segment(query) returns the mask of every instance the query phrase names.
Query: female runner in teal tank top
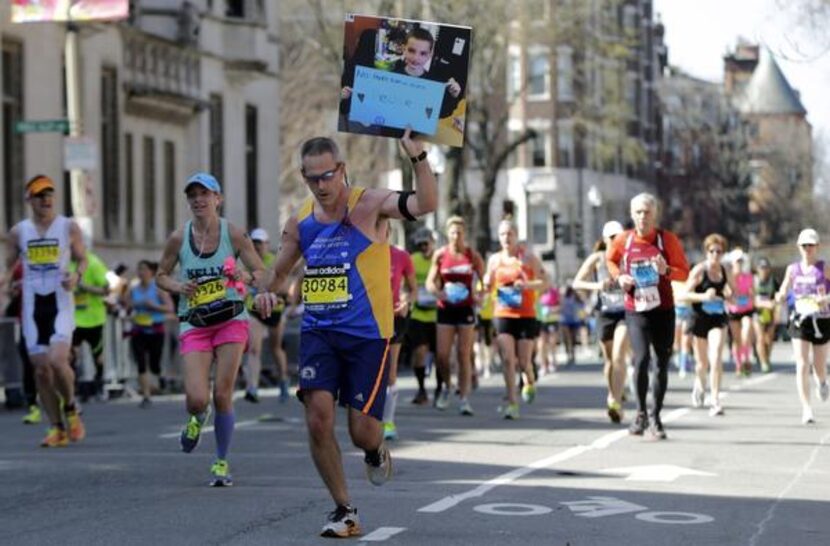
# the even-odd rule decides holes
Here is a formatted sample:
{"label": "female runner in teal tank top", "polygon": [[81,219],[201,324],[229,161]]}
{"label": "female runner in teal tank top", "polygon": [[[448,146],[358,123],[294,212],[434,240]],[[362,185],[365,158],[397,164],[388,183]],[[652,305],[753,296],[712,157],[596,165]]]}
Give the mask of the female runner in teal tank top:
{"label": "female runner in teal tank top", "polygon": [[[228,486],[232,483],[226,458],[234,427],[232,395],[234,385],[248,338],[248,322],[240,282],[252,284],[263,290],[267,287],[263,263],[246,233],[219,216],[218,209],[222,201],[221,187],[214,177],[206,173],[196,173],[187,180],[185,191],[192,218],[183,229],[176,230],[167,241],[157,275],[157,286],[169,292],[179,294],[180,346],[184,361],[184,378],[188,419],[180,438],[182,450],[188,454],[198,445],[200,434],[209,414],[211,363],[216,360],[213,398],[216,415],[214,422],[216,442],[216,459],[211,468],[212,477],[209,484],[213,486]],[[234,263],[237,257],[241,258],[249,273]],[[179,278],[174,277],[173,270],[179,264]]]}

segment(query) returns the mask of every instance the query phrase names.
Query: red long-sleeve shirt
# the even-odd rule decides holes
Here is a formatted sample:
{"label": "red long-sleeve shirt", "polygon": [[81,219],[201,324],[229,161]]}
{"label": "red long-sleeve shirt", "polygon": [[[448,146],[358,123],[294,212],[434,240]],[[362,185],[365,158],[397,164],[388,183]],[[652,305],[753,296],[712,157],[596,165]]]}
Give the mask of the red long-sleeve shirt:
{"label": "red long-sleeve shirt", "polygon": [[[662,253],[668,265],[668,271],[666,275],[661,276],[658,287],[660,294],[661,308],[670,308],[674,305],[671,287],[671,281],[685,281],[688,277],[690,268],[681,243],[677,236],[672,232],[660,229],[659,232],[662,238],[663,248]],[[621,263],[626,251],[626,244],[632,234],[634,243],[642,243],[657,246],[658,229],[642,237],[638,236],[635,230],[626,230],[615,237],[606,252],[606,262],[610,277],[616,280],[622,272]]]}

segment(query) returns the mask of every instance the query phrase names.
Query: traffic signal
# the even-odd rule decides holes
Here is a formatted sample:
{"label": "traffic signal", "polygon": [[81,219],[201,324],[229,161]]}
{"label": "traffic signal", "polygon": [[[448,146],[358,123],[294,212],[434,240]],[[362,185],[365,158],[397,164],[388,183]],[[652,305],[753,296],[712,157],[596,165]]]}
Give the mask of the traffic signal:
{"label": "traffic signal", "polygon": [[560,222],[560,213],[552,213],[554,242],[562,240],[565,236],[565,226]]}

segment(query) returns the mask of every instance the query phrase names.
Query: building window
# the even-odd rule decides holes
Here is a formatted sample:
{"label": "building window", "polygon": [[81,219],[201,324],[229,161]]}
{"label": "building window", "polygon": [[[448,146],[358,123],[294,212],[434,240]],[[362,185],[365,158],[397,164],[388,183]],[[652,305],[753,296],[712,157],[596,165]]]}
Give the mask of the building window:
{"label": "building window", "polygon": [[516,214],[516,206],[514,200],[502,200],[502,215],[506,217],[509,216],[515,218]]}
{"label": "building window", "polygon": [[166,230],[167,234],[171,233],[175,230],[176,224],[175,212],[178,194],[176,191],[176,165],[175,144],[171,141],[165,141],[164,146],[164,178],[167,191],[167,197],[165,200],[165,206]]}
{"label": "building window", "polygon": [[531,243],[538,245],[547,245],[549,242],[549,226],[550,210],[549,205],[531,205],[529,209]]}
{"label": "building window", "polygon": [[573,100],[573,51],[571,47],[567,46],[561,46],[557,48],[557,96],[560,101],[569,101]]}
{"label": "building window", "polygon": [[132,241],[136,239],[134,207],[133,201],[135,197],[134,188],[134,164],[133,137],[131,133],[126,133],[124,138],[125,156],[125,199],[124,199],[126,210],[126,236],[128,240]]}
{"label": "building window", "polygon": [[[507,168],[515,168],[520,166],[520,160],[519,162],[520,155],[517,149],[514,149],[509,155],[507,161]],[[520,131],[515,129],[511,129],[508,131],[509,139],[509,143],[513,143],[519,139],[521,135]]]}
{"label": "building window", "polygon": [[548,166],[549,135],[546,131],[538,130],[535,138],[531,140],[531,165],[534,167],[543,167]]}
{"label": "building window", "polygon": [[120,221],[120,213],[122,201],[119,171],[120,167],[119,154],[119,133],[118,83],[116,68],[102,68],[101,77],[101,177],[103,202],[106,206],[103,211],[104,217],[104,234],[106,239],[117,239],[121,236]]}
{"label": "building window", "polygon": [[221,95],[217,94],[211,94],[209,99],[210,105],[210,119],[209,123],[210,139],[210,166],[211,172],[220,182],[224,182],[223,161],[224,148],[223,143],[223,136],[224,132],[223,123],[223,100]]}
{"label": "building window", "polygon": [[155,229],[157,199],[156,192],[156,180],[155,171],[156,167],[154,139],[148,135],[143,138],[144,184],[144,243],[154,243],[156,239],[156,227]]}
{"label": "building window", "polygon": [[246,0],[226,0],[226,6],[225,15],[228,17],[245,18],[245,8]]}
{"label": "building window", "polygon": [[549,84],[550,65],[548,53],[544,51],[540,51],[531,54],[529,57],[529,80],[528,85],[529,89],[528,98],[548,98],[550,93]]}
{"label": "building window", "polygon": [[574,144],[573,127],[572,123],[566,121],[557,123],[557,166],[565,168],[574,166]]}
{"label": "building window", "polygon": [[3,157],[4,208],[6,227],[10,228],[17,222],[24,218],[24,144],[23,135],[14,131],[16,122],[23,120],[23,48],[21,43],[3,40],[2,45],[2,103]]}
{"label": "building window", "polygon": [[629,112],[631,115],[638,116],[640,111],[638,97],[639,97],[638,86],[639,81],[636,73],[631,72],[627,72],[625,78],[625,88],[624,92],[625,96],[625,102],[630,110]]}
{"label": "building window", "polygon": [[508,58],[508,70],[507,95],[509,100],[516,100],[522,89],[522,71],[520,54],[518,50],[511,49]]}
{"label": "building window", "polygon": [[245,133],[246,137],[245,148],[246,176],[246,190],[247,218],[248,228],[253,228],[259,225],[258,216],[258,201],[257,197],[258,189],[258,178],[257,174],[258,166],[258,122],[257,117],[258,115],[256,106],[246,105],[245,112]]}

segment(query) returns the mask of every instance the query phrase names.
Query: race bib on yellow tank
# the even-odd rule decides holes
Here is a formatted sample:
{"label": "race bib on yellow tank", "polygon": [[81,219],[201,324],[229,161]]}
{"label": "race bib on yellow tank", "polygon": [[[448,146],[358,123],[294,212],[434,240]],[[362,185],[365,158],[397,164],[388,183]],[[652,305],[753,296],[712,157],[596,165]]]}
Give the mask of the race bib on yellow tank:
{"label": "race bib on yellow tank", "polygon": [[144,327],[148,327],[153,325],[153,317],[148,313],[139,313],[133,316],[133,323],[138,326]]}
{"label": "race bib on yellow tank", "polygon": [[226,287],[223,279],[219,278],[214,278],[203,281],[199,283],[196,290],[193,295],[188,298],[188,303],[191,308],[211,303],[226,298]]}
{"label": "race bib on yellow tank", "polygon": [[808,296],[795,299],[795,309],[797,314],[803,317],[815,315],[819,313],[821,309],[815,297]]}
{"label": "race bib on yellow tank", "polygon": [[59,243],[57,239],[38,239],[29,241],[27,249],[27,260],[30,265],[37,266],[57,266],[59,261],[60,255]]}
{"label": "race bib on yellow tank", "polygon": [[327,305],[343,303],[347,302],[349,298],[348,281],[348,277],[345,274],[334,276],[310,277],[306,276],[303,280],[302,289],[303,299],[303,303],[307,305]]}

